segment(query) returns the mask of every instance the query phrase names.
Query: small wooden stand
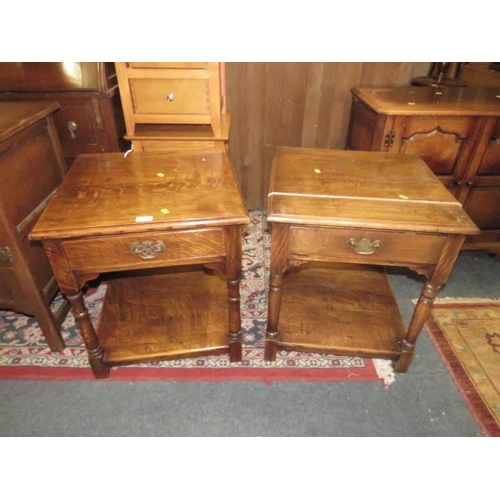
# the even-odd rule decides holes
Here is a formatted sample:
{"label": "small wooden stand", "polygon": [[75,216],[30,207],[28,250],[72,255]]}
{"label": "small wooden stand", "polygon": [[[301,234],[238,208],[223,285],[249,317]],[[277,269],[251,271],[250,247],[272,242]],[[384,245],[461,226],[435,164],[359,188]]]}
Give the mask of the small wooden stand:
{"label": "small wooden stand", "polygon": [[[30,235],[30,239],[42,241],[60,288],[70,301],[89,355],[89,362],[96,378],[107,378],[112,366],[228,352],[231,363],[241,361],[239,285],[241,276],[242,226],[250,221],[225,151],[209,150],[176,150],[159,154],[138,153],[125,158],[120,154],[82,155],[77,160]],[[101,273],[110,273],[105,301],[97,330],[91,322],[82,295],[82,288],[86,282],[97,277]]]}
{"label": "small wooden stand", "polygon": [[[265,360],[274,361],[278,349],[392,359],[395,363],[395,371],[406,372],[414,355],[415,343],[440,287],[446,282],[466,235],[479,231],[459,204],[420,158],[413,155],[292,148],[278,148],[273,166],[267,212],[272,231],[268,321],[266,337]],[[416,271],[427,278],[410,324],[406,330],[383,266],[403,266]]]}

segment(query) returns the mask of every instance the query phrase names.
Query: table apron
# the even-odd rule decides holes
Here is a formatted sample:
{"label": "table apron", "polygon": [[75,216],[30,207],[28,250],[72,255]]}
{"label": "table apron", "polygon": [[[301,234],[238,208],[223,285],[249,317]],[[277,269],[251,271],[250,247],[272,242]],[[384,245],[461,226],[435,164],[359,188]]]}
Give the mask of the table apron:
{"label": "table apron", "polygon": [[90,238],[81,238],[63,241],[63,245],[69,264],[73,270],[80,272],[108,272],[112,271],[150,268],[197,263],[223,261],[226,256],[224,231],[220,228],[164,232],[140,233],[113,237],[105,236]]}
{"label": "table apron", "polygon": [[424,234],[407,232],[394,232],[348,228],[344,229],[317,227],[307,227],[291,226],[289,234],[288,257],[293,260],[330,261],[387,265],[395,264],[432,265],[437,263],[447,240],[447,235]]}

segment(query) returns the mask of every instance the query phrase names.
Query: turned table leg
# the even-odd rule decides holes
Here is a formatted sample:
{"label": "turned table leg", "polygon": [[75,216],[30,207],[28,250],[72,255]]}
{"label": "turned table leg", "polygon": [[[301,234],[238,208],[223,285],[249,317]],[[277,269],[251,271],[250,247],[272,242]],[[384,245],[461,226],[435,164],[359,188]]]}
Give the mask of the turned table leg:
{"label": "turned table leg", "polygon": [[279,320],[283,290],[284,274],[286,270],[286,254],[288,243],[289,225],[285,224],[273,224],[271,230],[271,251],[270,278],[268,298],[268,316],[266,332],[264,360],[269,361],[275,361],[279,338]]}
{"label": "turned table leg", "polygon": [[88,352],[89,363],[96,379],[107,378],[109,375],[109,367],[106,366],[103,359],[104,351],[100,344],[89,315],[88,310],[85,305],[82,292],[80,291],[73,295],[65,294],[71,304],[72,312],[80,328],[81,334]]}
{"label": "turned table leg", "polygon": [[103,359],[104,352],[100,344],[92,323],[87,309],[85,305],[81,289],[84,283],[89,279],[98,275],[88,275],[77,278],[72,271],[61,242],[56,240],[48,240],[43,242],[44,248],[51,265],[61,293],[65,295],[71,305],[72,312],[80,328],[80,332],[88,352],[90,366],[96,379],[109,377],[109,367],[106,366]]}
{"label": "turned table leg", "polygon": [[454,235],[450,235],[444,248],[437,265],[430,279],[426,281],[423,288],[414,311],[405,339],[401,341],[401,355],[397,360],[394,367],[396,372],[406,372],[408,369],[414,356],[416,340],[426,321],[431,311],[431,307],[441,288],[446,282],[452,270],[454,264],[458,256],[464,240],[464,236]]}
{"label": "turned table leg", "polygon": [[240,225],[226,228],[226,273],[228,296],[228,334],[229,356],[230,362],[242,362],[241,318],[240,311],[240,285],[242,269],[242,234]]}
{"label": "turned table leg", "polygon": [[278,335],[278,325],[283,291],[284,273],[279,274],[271,274],[270,281],[268,299],[268,319],[266,332],[265,349],[264,359],[267,361],[275,361],[276,359]]}

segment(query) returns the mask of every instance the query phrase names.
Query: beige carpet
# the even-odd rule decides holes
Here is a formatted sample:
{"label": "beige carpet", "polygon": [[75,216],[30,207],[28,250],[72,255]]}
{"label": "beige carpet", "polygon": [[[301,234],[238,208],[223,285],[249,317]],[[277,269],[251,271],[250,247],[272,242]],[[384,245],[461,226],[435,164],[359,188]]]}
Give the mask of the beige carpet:
{"label": "beige carpet", "polygon": [[486,436],[500,436],[500,300],[476,299],[438,299],[434,304],[430,318],[426,323],[426,327],[439,352],[472,413],[478,422]]}

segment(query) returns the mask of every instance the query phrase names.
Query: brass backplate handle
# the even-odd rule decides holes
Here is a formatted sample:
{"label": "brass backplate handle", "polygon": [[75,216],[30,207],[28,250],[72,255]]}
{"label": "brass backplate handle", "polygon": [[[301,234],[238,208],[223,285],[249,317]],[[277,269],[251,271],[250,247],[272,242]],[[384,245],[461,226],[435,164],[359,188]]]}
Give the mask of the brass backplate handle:
{"label": "brass backplate handle", "polygon": [[13,258],[11,251],[9,247],[0,247],[0,261],[5,262],[7,263],[12,262]]}
{"label": "brass backplate handle", "polygon": [[159,253],[167,251],[165,245],[162,241],[158,240],[156,241],[146,240],[142,242],[135,241],[130,245],[130,249],[131,253],[139,255],[141,258],[146,260],[155,258]]}
{"label": "brass backplate handle", "polygon": [[77,126],[76,122],[72,121],[68,121],[67,123],[67,127],[71,137],[71,139],[75,140],[76,138],[75,132],[77,128]]}
{"label": "brass backplate handle", "polygon": [[382,242],[380,240],[376,240],[372,243],[368,238],[363,238],[360,240],[354,239],[356,238],[351,238],[346,242],[348,246],[352,248],[357,254],[362,255],[369,255],[374,253],[375,251],[383,246]]}

